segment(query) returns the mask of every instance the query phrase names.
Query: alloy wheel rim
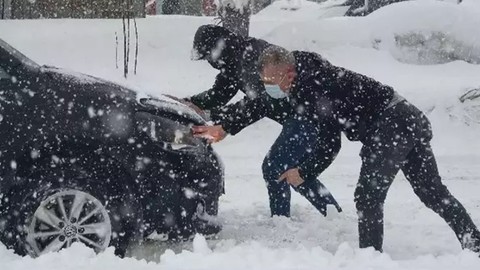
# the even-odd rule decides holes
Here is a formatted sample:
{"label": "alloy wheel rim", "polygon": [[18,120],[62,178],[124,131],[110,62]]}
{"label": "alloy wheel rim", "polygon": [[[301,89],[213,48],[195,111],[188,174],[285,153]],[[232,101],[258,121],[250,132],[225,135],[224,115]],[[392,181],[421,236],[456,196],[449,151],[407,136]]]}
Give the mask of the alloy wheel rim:
{"label": "alloy wheel rim", "polygon": [[110,243],[112,234],[110,217],[104,205],[97,199],[91,195],[82,191],[70,189],[57,192],[41,202],[39,207],[36,210],[27,229],[27,235],[26,240],[31,249],[28,251],[34,256],[39,256],[46,253],[59,251],[60,249],[69,247],[76,242],[80,242],[93,249],[98,253],[106,249]]}

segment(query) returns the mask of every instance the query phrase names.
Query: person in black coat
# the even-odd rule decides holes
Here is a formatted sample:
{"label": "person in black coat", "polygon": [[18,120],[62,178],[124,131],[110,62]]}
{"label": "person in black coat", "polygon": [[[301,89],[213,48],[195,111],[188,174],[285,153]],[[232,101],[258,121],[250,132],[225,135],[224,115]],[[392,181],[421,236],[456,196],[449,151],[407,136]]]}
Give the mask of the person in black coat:
{"label": "person in black coat", "polygon": [[[194,38],[192,56],[193,60],[207,60],[212,67],[220,71],[215,80],[214,84],[210,89],[184,99],[202,109],[208,111],[210,118],[217,123],[222,123],[222,127],[226,134],[235,135],[244,128],[266,116],[280,123],[284,122],[291,114],[291,107],[285,99],[273,99],[266,92],[258,72],[257,61],[260,53],[271,44],[261,39],[245,38],[237,35],[223,27],[212,25],[203,25],[198,28]],[[226,105],[239,91],[246,95],[241,101],[233,104]]]}
{"label": "person in black coat", "polygon": [[[266,180],[270,203],[271,215],[290,216],[290,188],[287,183],[279,180],[286,167],[301,166],[301,172],[308,181],[303,185],[294,188],[311,202],[322,214],[326,216],[327,205],[332,204],[341,212],[340,207],[328,190],[317,179],[318,175],[332,163],[340,148],[340,131],[337,124],[325,124],[314,126],[306,122],[295,121],[291,118],[294,113],[288,101],[280,90],[270,92],[266,90],[259,75],[258,65],[258,58],[262,51],[271,46],[267,41],[253,38],[243,38],[220,26],[204,25],[199,28],[195,35],[192,55],[195,60],[207,60],[212,66],[220,71],[212,88],[199,94],[186,98],[185,102],[190,102],[200,110],[209,112],[210,117],[216,126],[194,127],[195,136],[203,136],[210,133],[214,133],[214,142],[222,139],[228,134],[234,135],[249,125],[267,116],[284,126],[280,137],[293,133],[316,134],[307,137],[312,139],[299,138],[289,142],[277,139],[264,160],[262,168],[264,179]],[[238,102],[226,105],[240,90],[246,96]]]}
{"label": "person in black coat", "polygon": [[[350,140],[361,141],[363,145],[361,152],[362,166],[354,197],[359,219],[358,227],[360,248],[372,247],[382,252],[383,238],[383,208],[388,190],[398,171],[402,170],[405,176],[412,186],[415,193],[427,207],[439,214],[452,229],[463,247],[480,253],[480,232],[463,206],[442,183],[430,143],[432,132],[429,120],[422,112],[395,92],[394,89],[371,78],[331,64],[316,53],[296,51],[289,52],[281,48],[271,47],[264,51],[260,61],[263,81],[267,84],[277,85],[288,95],[292,106],[303,108],[296,117],[321,121],[337,121]],[[287,173],[286,182],[296,181],[300,177],[293,168]]]}

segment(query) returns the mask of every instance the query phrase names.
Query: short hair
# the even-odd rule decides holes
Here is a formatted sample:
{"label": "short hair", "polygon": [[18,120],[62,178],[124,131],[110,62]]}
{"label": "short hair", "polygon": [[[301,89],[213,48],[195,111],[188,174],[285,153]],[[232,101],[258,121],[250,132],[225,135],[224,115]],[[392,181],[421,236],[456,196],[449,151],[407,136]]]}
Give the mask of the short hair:
{"label": "short hair", "polygon": [[289,51],[279,46],[273,45],[265,49],[262,53],[259,59],[259,64],[260,70],[262,70],[268,65],[295,65],[295,59],[292,53]]}

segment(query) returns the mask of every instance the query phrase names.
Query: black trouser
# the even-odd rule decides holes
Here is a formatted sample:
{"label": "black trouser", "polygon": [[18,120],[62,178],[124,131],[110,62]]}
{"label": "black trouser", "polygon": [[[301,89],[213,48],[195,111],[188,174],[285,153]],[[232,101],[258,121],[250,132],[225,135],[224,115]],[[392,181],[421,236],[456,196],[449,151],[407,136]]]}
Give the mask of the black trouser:
{"label": "black trouser", "polygon": [[286,216],[290,216],[290,200],[291,196],[289,184],[285,181],[278,181],[280,175],[289,169],[299,167],[305,170],[302,174],[305,182],[294,189],[302,195],[317,209],[324,215],[326,215],[327,205],[332,204],[337,207],[338,212],[341,210],[334,198],[322,183],[316,179],[318,175],[326,169],[332,162],[336,156],[340,148],[340,132],[338,127],[326,125],[321,128],[307,122],[291,119],[284,121],[282,131],[265,158],[262,166],[264,178],[267,184],[269,198],[271,211],[271,215]]}
{"label": "black trouser", "polygon": [[355,200],[359,218],[359,242],[361,248],[373,246],[376,250],[381,251],[383,242],[383,206],[389,188],[400,168],[409,182],[412,186],[415,193],[425,205],[441,216],[454,231],[463,248],[479,251],[480,243],[480,233],[462,204],[449,192],[446,186],[442,184],[435,158],[430,145],[432,135],[429,120],[414,106],[404,101],[391,108],[386,110],[375,119],[367,132],[361,153],[362,161],[361,173],[355,193]]}

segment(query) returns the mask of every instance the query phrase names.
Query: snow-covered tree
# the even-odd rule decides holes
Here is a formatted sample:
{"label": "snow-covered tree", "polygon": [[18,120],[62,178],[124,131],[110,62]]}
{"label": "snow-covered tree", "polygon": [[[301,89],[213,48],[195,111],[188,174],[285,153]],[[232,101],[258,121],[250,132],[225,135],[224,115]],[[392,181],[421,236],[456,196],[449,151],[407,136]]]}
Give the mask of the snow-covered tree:
{"label": "snow-covered tree", "polygon": [[217,0],[216,4],[218,8],[218,13],[223,26],[235,33],[242,36],[248,36],[249,32],[249,26],[251,10],[250,6],[251,2],[250,0]]}

